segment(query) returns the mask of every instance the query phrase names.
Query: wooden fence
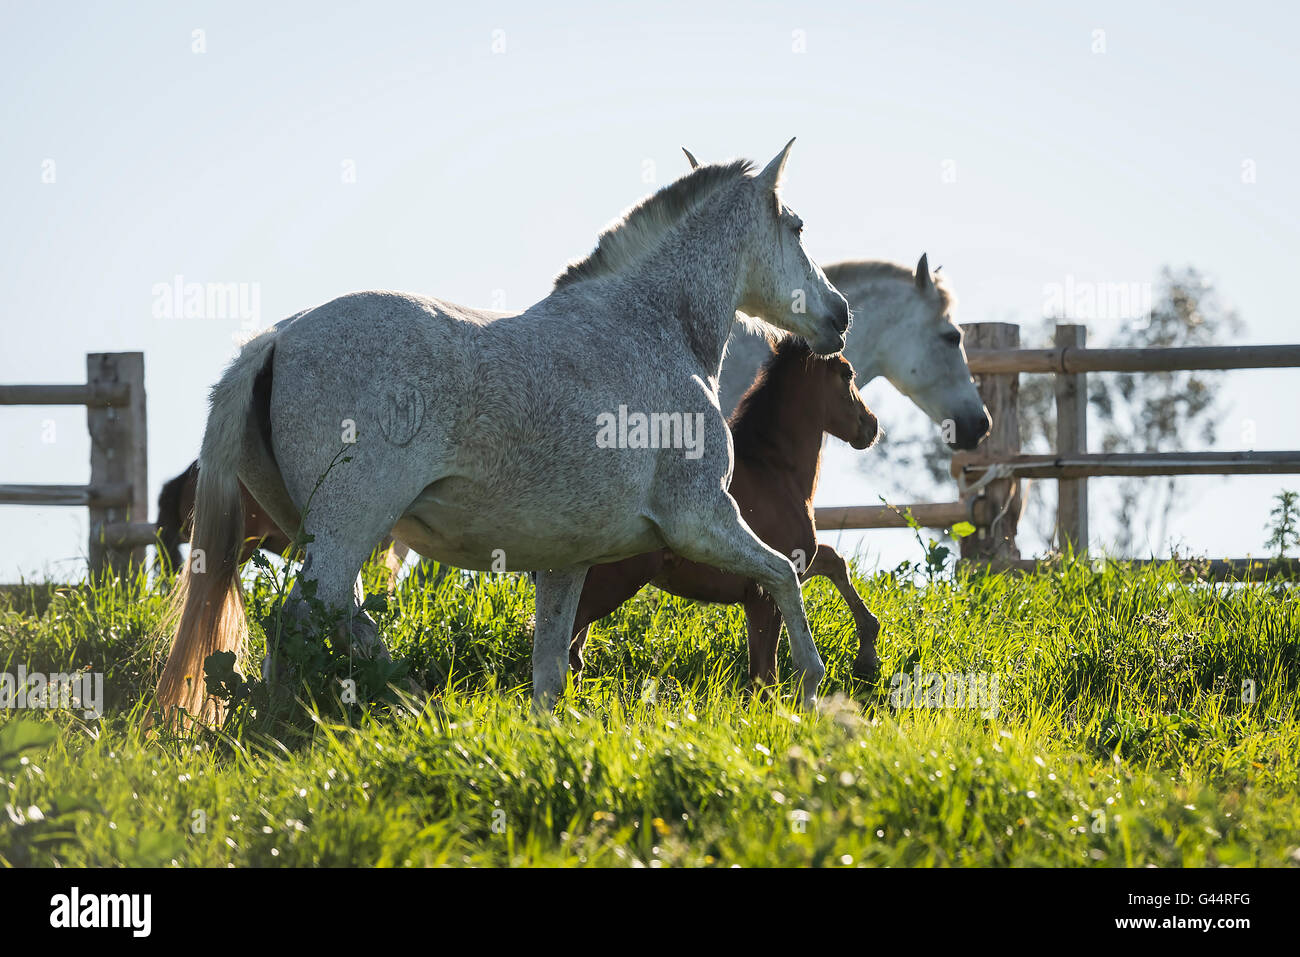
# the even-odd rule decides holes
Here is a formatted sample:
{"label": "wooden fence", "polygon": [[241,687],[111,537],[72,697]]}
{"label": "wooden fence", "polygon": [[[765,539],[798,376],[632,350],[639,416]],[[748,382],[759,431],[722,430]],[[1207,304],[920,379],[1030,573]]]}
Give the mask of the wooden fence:
{"label": "wooden fence", "polygon": [[[963,326],[969,364],[993,421],[992,432],[976,451],[954,455],[951,473],[968,492],[958,502],[903,505],[923,527],[945,528],[967,520],[978,530],[961,541],[961,558],[1003,567],[1033,568],[1035,562],[1021,559],[1016,540],[1021,478],[1055,479],[1058,484],[1057,545],[1085,553],[1089,536],[1088,481],[1093,477],[1300,473],[1300,451],[1162,452],[1089,454],[1087,450],[1087,372],[1139,372],[1300,367],[1300,345],[1223,346],[1157,349],[1087,349],[1084,325],[1058,323],[1052,349],[1020,349],[1018,325],[1003,323],[977,323]],[[1044,455],[1021,454],[1018,407],[1019,373],[1055,374],[1057,451]],[[819,530],[907,527],[899,513],[884,506],[817,508],[816,517]],[[1300,562],[1229,559],[1210,563],[1207,573],[1215,578],[1238,573],[1252,577],[1284,567],[1293,573],[1300,570]]]}
{"label": "wooden fence", "polygon": [[[966,520],[978,530],[961,541],[962,558],[999,566],[1032,567],[1034,562],[1021,559],[1016,543],[1021,478],[1056,479],[1058,486],[1057,544],[1086,552],[1088,540],[1088,480],[1093,477],[1300,473],[1300,451],[1160,452],[1091,454],[1087,452],[1087,372],[1300,368],[1300,345],[1275,345],[1148,349],[1087,349],[1084,326],[1058,323],[1052,349],[1019,349],[1019,326],[1003,323],[977,323],[964,326],[969,364],[994,423],[990,434],[976,451],[954,455],[951,472],[968,492],[959,501],[903,505],[923,527],[946,528]],[[89,353],[84,385],[0,385],[0,405],[85,405],[91,442],[91,476],[88,485],[0,485],[0,503],[89,507],[89,564],[93,572],[144,563],[146,546],[155,543],[155,526],[148,522],[147,435],[143,353]],[[1055,374],[1058,450],[1047,455],[1021,454],[1018,409],[1019,373]],[[818,507],[816,519],[821,530],[907,527],[899,512],[884,506]],[[1210,563],[1211,575],[1274,570],[1279,563],[1231,559]],[[1281,563],[1300,572],[1300,560]]]}
{"label": "wooden fence", "polygon": [[90,482],[86,485],[26,485],[0,484],[0,504],[74,506],[89,507],[89,536],[88,559],[92,573],[107,569],[122,572],[132,563],[143,564],[146,546],[155,541],[155,526],[148,523],[147,428],[143,352],[87,354],[86,383],[65,385],[0,385],[0,405],[85,405],[90,439]]}

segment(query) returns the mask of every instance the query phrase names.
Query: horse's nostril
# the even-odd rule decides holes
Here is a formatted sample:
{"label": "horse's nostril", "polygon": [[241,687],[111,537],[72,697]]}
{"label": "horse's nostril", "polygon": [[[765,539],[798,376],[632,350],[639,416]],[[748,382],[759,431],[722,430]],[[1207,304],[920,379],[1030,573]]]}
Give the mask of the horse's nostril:
{"label": "horse's nostril", "polygon": [[843,333],[847,330],[849,323],[849,311],[847,303],[841,303],[834,312],[833,320],[835,327],[838,332]]}
{"label": "horse's nostril", "polygon": [[977,423],[977,436],[985,436],[989,431],[991,427],[991,423],[987,414],[981,414],[981,415]]}

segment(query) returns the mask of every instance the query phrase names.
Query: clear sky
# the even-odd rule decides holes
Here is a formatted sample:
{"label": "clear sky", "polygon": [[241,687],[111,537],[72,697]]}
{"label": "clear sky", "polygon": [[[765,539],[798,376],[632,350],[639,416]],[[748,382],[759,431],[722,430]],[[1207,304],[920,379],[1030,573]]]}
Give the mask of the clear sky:
{"label": "clear sky", "polygon": [[[156,286],[174,281],[241,284],[258,298],[257,327],[355,288],[399,288],[489,308],[520,309],[543,297],[565,261],[589,251],[600,228],[630,204],[685,171],[680,145],[709,160],[745,155],[764,162],[796,134],[784,196],[806,222],[805,244],[817,260],[876,257],[941,264],[959,298],[958,320],[1037,323],[1052,283],[1153,283],[1162,264],[1199,266],[1247,322],[1246,342],[1300,341],[1291,295],[1300,235],[1298,8],[1280,3],[676,3],[223,3],[0,3],[0,329],[0,382],[83,382],[86,351],[145,351],[151,496],[197,454],[208,389],[232,354],[240,319],[157,317]],[[71,484],[89,479],[84,411],[74,408],[0,408],[0,482]],[[1174,520],[1171,537],[1204,554],[1259,553],[1270,495],[1300,478],[1189,479],[1193,505]],[[86,555],[85,510],[0,506],[0,578],[77,575]],[[1221,448],[1236,448],[1251,419],[1258,449],[1300,448],[1299,371],[1231,373]],[[859,452],[833,446],[818,504],[874,503],[876,492]],[[891,564],[912,550],[901,533],[837,536],[849,549]],[[878,381],[867,392],[887,426],[921,416]],[[1111,333],[1116,319],[1089,322],[1094,340]]]}

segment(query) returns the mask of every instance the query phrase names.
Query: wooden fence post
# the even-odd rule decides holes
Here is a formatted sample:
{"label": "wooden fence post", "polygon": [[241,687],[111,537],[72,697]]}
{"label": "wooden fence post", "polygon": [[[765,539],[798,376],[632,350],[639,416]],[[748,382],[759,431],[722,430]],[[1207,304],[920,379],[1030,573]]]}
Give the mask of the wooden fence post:
{"label": "wooden fence post", "polygon": [[87,422],[91,443],[91,488],[96,489],[123,483],[131,489],[127,505],[95,503],[93,492],[89,515],[89,565],[92,576],[106,569],[123,574],[131,564],[142,565],[145,559],[145,546],[118,549],[105,539],[105,527],[112,523],[148,520],[147,483],[147,431],[143,353],[93,353],[87,355],[87,382],[91,387],[123,384],[128,387],[126,405],[87,406]]}
{"label": "wooden fence post", "polygon": [[[1064,373],[1064,357],[1068,349],[1086,348],[1086,325],[1058,323],[1055,329],[1054,343],[1062,359],[1061,370],[1055,377],[1056,449],[1058,456],[1087,453],[1087,418],[1088,398],[1086,373]],[[1057,544],[1063,552],[1072,546],[1076,554],[1086,554],[1089,542],[1088,503],[1088,484],[1086,478],[1058,479]]]}
{"label": "wooden fence post", "polygon": [[[980,394],[988,410],[992,422],[990,434],[975,451],[954,455],[952,466],[953,474],[958,476],[963,465],[1004,460],[1020,453],[1018,409],[1019,373],[994,374],[984,373],[975,376]],[[1021,505],[1018,479],[1010,478],[992,481],[982,490],[988,504],[984,511],[994,524],[988,528],[979,527],[976,533],[960,540],[962,559],[1013,561],[1020,558],[1015,538]],[[1019,326],[1011,323],[975,323],[963,325],[966,349],[1006,350],[1019,348]]]}

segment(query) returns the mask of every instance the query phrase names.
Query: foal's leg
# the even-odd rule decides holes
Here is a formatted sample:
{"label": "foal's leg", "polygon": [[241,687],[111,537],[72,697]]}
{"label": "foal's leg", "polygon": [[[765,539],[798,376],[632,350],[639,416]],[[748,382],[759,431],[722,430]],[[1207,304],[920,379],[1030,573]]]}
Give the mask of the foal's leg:
{"label": "foal's leg", "polygon": [[573,633],[572,625],[588,569],[584,567],[538,572],[536,586],[536,623],[533,647],[533,711],[551,711],[564,687],[569,665],[568,651]]}
{"label": "foal's leg", "polygon": [[384,560],[388,575],[387,591],[390,595],[395,592],[401,570],[409,553],[409,547],[389,535],[380,546],[384,549]]}
{"label": "foal's leg", "polygon": [[833,583],[848,606],[854,619],[859,646],[852,670],[853,675],[860,678],[871,678],[878,675],[880,664],[876,648],[876,641],[880,628],[879,621],[867,607],[851,582],[846,561],[841,555],[828,545],[819,544],[812,563],[808,567],[803,577],[804,581],[817,577],[826,577]]}
{"label": "foal's leg", "polygon": [[570,666],[578,680],[584,665],[582,652],[588,637],[590,624],[614,612],[659,574],[664,565],[664,551],[658,550],[617,562],[592,566],[588,571],[573,624],[574,634],[569,653]]}
{"label": "foal's leg", "polygon": [[749,675],[752,684],[766,694],[769,688],[777,683],[777,652],[782,623],[779,608],[770,596],[754,586],[747,590],[743,603],[746,617],[749,659]]}
{"label": "foal's leg", "polygon": [[569,664],[574,677],[575,684],[580,683],[584,666],[583,649],[589,637],[590,624],[586,624],[574,634],[569,652]]}
{"label": "foal's leg", "polygon": [[733,499],[724,493],[713,501],[713,508],[690,515],[676,517],[662,529],[670,549],[683,557],[752,579],[775,599],[789,634],[793,663],[799,674],[798,682],[802,704],[810,707],[816,703],[816,691],[826,671],[812,638],[803,604],[798,575],[790,560],[758,539],[744,522]]}

